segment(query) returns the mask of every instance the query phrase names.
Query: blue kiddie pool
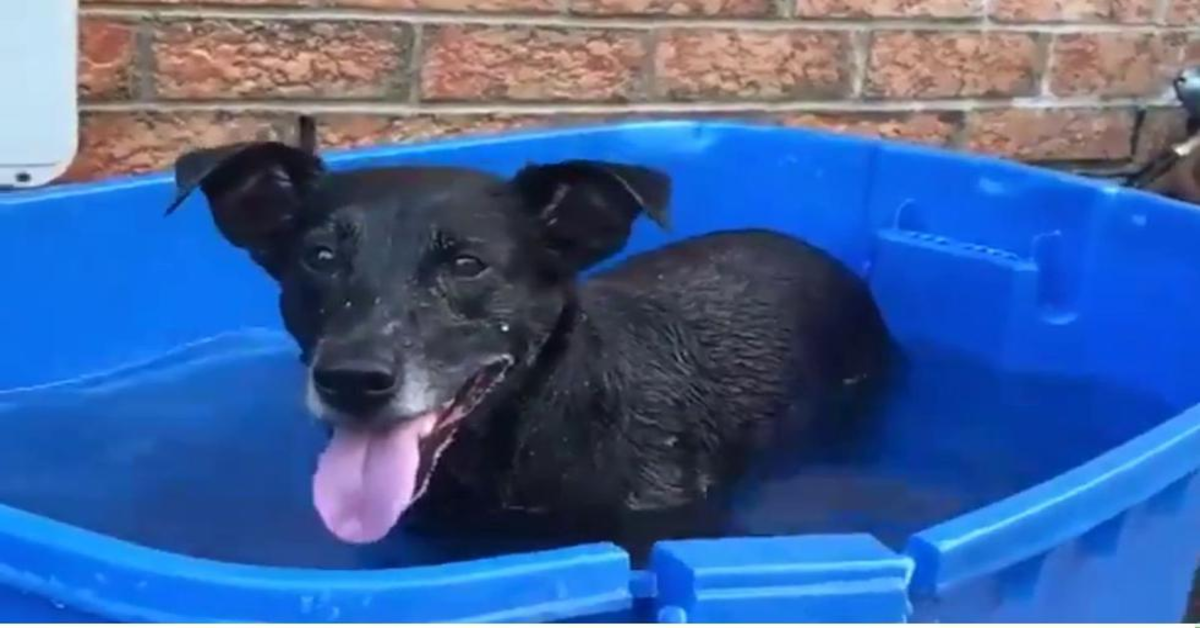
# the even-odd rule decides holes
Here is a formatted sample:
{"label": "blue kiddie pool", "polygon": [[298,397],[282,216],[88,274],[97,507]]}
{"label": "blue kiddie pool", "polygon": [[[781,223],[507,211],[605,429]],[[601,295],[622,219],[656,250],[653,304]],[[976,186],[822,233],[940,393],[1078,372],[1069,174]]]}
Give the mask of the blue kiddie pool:
{"label": "blue kiddie pool", "polygon": [[542,132],[330,155],[335,168],[412,163],[469,165],[507,175],[527,163],[586,157],[641,163],[667,170],[676,180],[672,231],[639,223],[626,254],[721,228],[768,227],[803,236],[866,275],[908,359],[871,432],[849,462],[798,466],[744,492],[727,539],[663,541],[644,566],[609,544],[558,547],[491,539],[426,538],[405,531],[375,547],[342,546],[323,530],[311,506],[309,482],[322,435],[303,412],[301,364],[278,319],[275,288],[247,257],[220,239],[199,194],[169,220],[162,215],[174,192],[170,176],[159,175],[0,196],[0,606],[0,620],[251,621],[984,621],[1175,622],[1183,616],[1200,543],[1200,211],[1157,197],[1030,167],[903,145],[777,128],[670,121]]}

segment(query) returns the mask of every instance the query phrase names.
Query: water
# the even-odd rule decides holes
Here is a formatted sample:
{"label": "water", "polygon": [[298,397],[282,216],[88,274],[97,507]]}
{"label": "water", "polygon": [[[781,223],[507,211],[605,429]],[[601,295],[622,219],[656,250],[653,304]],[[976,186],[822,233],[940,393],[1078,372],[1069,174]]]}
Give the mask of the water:
{"label": "water", "polygon": [[[290,339],[274,333],[256,332],[222,337],[192,346],[155,362],[104,376],[33,390],[0,392],[0,420],[5,422],[5,438],[0,440],[0,502],[122,539],[189,555],[241,563],[329,568],[377,568],[430,563],[532,548],[493,539],[439,540],[403,537],[383,547],[359,548],[338,543],[323,529],[310,503],[310,476],[324,437],[301,407],[302,372]],[[853,458],[812,468],[781,468],[776,476],[740,497],[734,533],[869,532],[898,548],[912,532],[1013,493],[1070,468],[1175,414],[1177,410],[1143,395],[1082,381],[1005,375],[948,355],[918,351],[874,424],[878,426]]]}
{"label": "water", "polygon": [[739,506],[736,531],[751,534],[778,534],[824,532],[870,532],[894,549],[901,550],[909,536],[934,524],[988,504],[1049,479],[1123,443],[1182,411],[1147,395],[1085,380],[997,372],[981,363],[926,348],[909,348],[910,363],[871,420],[872,428],[852,454],[833,464],[787,466],[773,479],[750,490]]}

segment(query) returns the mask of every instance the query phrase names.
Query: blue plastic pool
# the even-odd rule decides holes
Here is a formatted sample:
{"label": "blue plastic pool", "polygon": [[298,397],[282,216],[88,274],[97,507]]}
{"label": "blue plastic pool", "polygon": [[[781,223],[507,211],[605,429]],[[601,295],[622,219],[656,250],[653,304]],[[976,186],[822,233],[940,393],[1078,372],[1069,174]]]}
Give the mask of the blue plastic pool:
{"label": "blue plastic pool", "polygon": [[[0,415],[7,427],[0,454],[0,542],[0,620],[265,621],[593,620],[607,618],[670,621],[1179,621],[1200,551],[1200,367],[1200,212],[1182,204],[1065,175],[983,158],[819,133],[726,124],[671,122],[553,131],[331,155],[338,168],[418,162],[464,164],[508,174],[526,163],[584,156],[645,163],[670,171],[676,182],[672,232],[640,224],[627,253],[724,227],[769,227],[800,235],[825,248],[867,276],[896,335],[917,360],[941,365],[913,371],[914,388],[884,436],[873,485],[832,519],[810,522],[811,535],[662,542],[645,570],[634,570],[622,550],[603,544],[554,549],[490,548],[497,556],[438,564],[455,553],[410,543],[395,561],[311,537],[312,515],[303,497],[316,439],[300,415],[296,362],[279,324],[273,287],[244,256],[218,238],[199,196],[169,221],[161,215],[174,191],[170,177],[160,175],[0,196]],[[806,504],[823,490],[811,484],[779,487]],[[960,364],[982,365],[1005,378],[988,384]],[[820,477],[840,493],[851,483],[834,474]],[[896,495],[941,482],[947,492]],[[873,505],[899,499],[883,516]],[[962,398],[953,413],[934,411]],[[233,531],[234,521],[261,522]]]}

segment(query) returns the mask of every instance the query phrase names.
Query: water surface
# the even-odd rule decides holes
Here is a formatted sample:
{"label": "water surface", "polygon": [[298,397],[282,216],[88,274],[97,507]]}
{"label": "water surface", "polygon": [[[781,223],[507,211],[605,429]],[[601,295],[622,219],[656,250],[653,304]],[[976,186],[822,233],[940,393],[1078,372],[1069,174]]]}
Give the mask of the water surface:
{"label": "water surface", "polygon": [[[302,371],[290,339],[274,332],[244,332],[202,342],[154,362],[103,376],[38,389],[0,392],[0,421],[5,422],[5,438],[0,439],[0,502],[151,547],[197,556],[243,563],[334,568],[376,568],[431,563],[532,548],[491,538],[449,541],[412,537],[365,549],[338,543],[323,529],[310,503],[310,477],[324,437],[302,408]],[[740,497],[733,530],[740,533],[869,532],[898,548],[911,533],[1013,493],[1073,467],[1177,413],[1155,399],[1093,382],[997,373],[979,364],[931,351],[914,350],[911,364],[889,395],[860,454],[839,462],[800,468],[782,463],[773,478]]]}

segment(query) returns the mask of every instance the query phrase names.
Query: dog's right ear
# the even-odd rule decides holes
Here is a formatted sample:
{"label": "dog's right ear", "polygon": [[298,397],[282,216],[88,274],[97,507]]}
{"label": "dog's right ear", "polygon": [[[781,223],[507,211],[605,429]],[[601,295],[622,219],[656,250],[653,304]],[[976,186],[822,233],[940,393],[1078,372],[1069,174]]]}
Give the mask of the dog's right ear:
{"label": "dog's right ear", "polygon": [[323,161],[312,153],[277,142],[238,143],[185,153],[175,162],[176,197],[167,210],[169,215],[198,187],[207,199],[216,225],[224,237],[235,246],[247,250],[255,261],[274,277],[278,277],[285,254],[301,222],[304,196],[324,173]]}
{"label": "dog's right ear", "polygon": [[611,256],[625,246],[635,220],[643,213],[665,229],[669,223],[667,209],[671,194],[671,180],[666,173],[637,165],[587,160],[569,160],[556,163],[526,166],[516,174],[511,183],[525,201],[527,209],[539,223],[547,247],[573,272],[580,272]]}

